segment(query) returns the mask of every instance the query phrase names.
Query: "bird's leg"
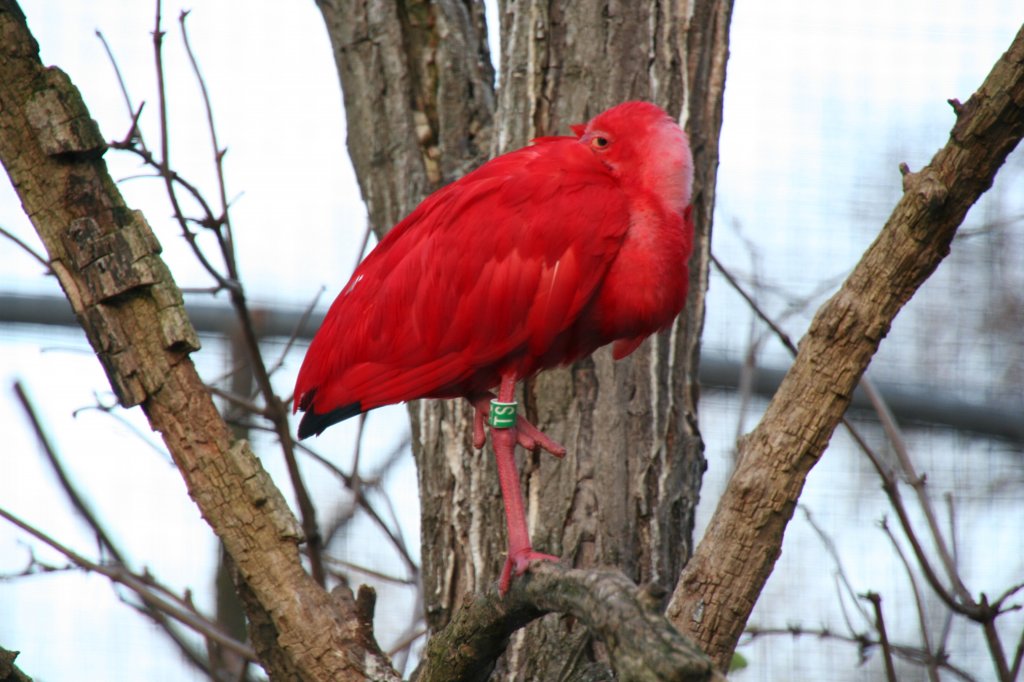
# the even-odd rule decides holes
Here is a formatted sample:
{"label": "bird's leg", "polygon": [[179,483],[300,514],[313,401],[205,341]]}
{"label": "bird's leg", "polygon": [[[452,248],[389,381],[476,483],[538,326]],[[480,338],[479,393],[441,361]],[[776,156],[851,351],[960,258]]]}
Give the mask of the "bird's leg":
{"label": "bird's leg", "polygon": [[[566,448],[552,439],[527,420],[521,416],[517,415],[514,431],[516,432],[518,444],[528,450],[534,450],[538,447],[561,459],[566,453]],[[496,398],[492,393],[486,392],[478,396],[467,398],[475,408],[475,413],[473,429],[473,443],[476,448],[482,448],[486,441],[485,423],[488,418],[491,401]]]}
{"label": "bird's leg", "polygon": [[[533,551],[525,515],[518,471],[514,457],[514,449],[519,437],[517,433],[518,420],[513,426],[495,425],[496,418],[491,418],[491,433],[505,510],[508,535],[508,554],[499,583],[499,594],[503,595],[507,592],[512,575],[520,575],[525,572],[531,561],[540,560],[559,561],[557,557]],[[515,379],[513,374],[503,376],[497,402],[498,406],[514,404]]]}

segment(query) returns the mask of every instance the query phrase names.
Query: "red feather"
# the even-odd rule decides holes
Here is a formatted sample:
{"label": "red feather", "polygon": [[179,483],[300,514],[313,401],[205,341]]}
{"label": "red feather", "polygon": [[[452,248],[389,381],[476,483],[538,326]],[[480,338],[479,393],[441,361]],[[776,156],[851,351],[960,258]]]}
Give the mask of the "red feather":
{"label": "red feather", "polygon": [[692,165],[684,134],[658,107],[634,101],[615,107],[575,130],[577,136],[540,138],[531,146],[501,156],[432,195],[390,231],[358,268],[333,304],[308,351],[296,382],[295,407],[306,411],[299,437],[319,432],[336,421],[379,406],[419,398],[476,397],[496,386],[505,374],[519,379],[579,358],[614,340],[616,359],[633,351],[646,336],[670,324],[685,302],[692,225],[688,213]]}

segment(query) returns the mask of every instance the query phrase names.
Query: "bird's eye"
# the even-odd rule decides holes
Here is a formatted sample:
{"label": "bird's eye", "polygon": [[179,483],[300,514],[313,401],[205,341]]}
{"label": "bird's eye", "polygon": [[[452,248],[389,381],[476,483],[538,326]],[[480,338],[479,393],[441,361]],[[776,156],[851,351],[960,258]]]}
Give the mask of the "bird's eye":
{"label": "bird's eye", "polygon": [[609,143],[606,137],[597,136],[591,139],[591,144],[592,148],[597,149],[603,149],[607,147]]}

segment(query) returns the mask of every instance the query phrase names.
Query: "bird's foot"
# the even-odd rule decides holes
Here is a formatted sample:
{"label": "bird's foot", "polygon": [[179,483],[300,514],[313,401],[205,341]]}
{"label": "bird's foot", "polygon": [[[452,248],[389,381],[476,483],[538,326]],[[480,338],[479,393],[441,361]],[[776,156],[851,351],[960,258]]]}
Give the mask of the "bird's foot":
{"label": "bird's foot", "polygon": [[522,549],[509,553],[502,571],[499,582],[499,595],[504,596],[508,591],[513,576],[520,576],[526,571],[532,562],[539,561],[548,561],[559,562],[560,558],[552,555],[536,552],[529,546]]}
{"label": "bird's foot", "polygon": [[[566,448],[562,445],[548,436],[521,416],[517,416],[516,424],[513,430],[516,435],[516,442],[525,449],[533,450],[538,447],[559,458],[563,457],[566,453]],[[475,410],[473,430],[473,443],[476,448],[482,448],[486,441],[486,434],[485,423],[490,410],[490,402],[493,397],[490,393],[483,397],[472,399]]]}

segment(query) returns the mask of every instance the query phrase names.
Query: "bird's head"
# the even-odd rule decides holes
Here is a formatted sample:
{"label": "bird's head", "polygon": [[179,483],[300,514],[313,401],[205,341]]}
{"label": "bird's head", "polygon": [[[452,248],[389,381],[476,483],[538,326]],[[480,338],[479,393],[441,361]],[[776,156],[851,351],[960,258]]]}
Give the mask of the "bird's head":
{"label": "bird's head", "polygon": [[587,123],[570,126],[580,143],[588,146],[592,153],[624,180],[635,182],[656,192],[676,209],[681,211],[690,201],[693,172],[693,162],[686,134],[666,112],[654,104],[640,101],[631,101],[617,105],[596,116]]}

